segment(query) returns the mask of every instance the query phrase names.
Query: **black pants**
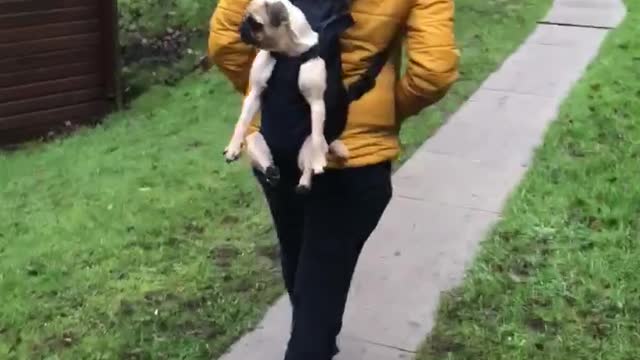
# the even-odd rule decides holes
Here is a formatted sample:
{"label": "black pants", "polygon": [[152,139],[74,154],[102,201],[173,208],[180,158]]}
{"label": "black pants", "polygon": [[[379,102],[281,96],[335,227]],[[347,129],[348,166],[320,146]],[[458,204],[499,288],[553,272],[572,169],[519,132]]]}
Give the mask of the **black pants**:
{"label": "black pants", "polygon": [[280,245],[284,281],[293,307],[293,318],[292,329],[285,360],[331,360],[336,339],[342,328],[342,320],[353,273],[362,248],[379,221],[392,195],[390,162],[370,166],[333,170],[329,169],[323,174],[314,176],[311,192],[306,195],[297,195],[294,190],[300,176],[295,166],[285,167],[280,164],[281,180],[275,187],[267,184],[262,174],[254,171],[263,188],[274,222]]}

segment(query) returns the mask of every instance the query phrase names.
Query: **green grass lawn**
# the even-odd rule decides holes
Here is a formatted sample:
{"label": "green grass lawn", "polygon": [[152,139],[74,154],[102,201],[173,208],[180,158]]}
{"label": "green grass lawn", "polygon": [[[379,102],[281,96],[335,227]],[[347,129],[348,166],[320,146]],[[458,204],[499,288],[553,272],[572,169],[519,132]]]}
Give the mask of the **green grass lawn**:
{"label": "green grass lawn", "polygon": [[625,360],[638,359],[640,352],[640,189],[638,185],[638,164],[640,157],[640,38],[636,29],[640,18],[640,3],[628,0],[628,18],[621,27],[610,34],[599,56],[562,107],[557,121],[552,125],[527,177],[511,198],[503,219],[485,242],[463,285],[446,296],[440,308],[437,324],[422,353],[421,360],[450,359],[538,359],[553,360],[582,359]]}
{"label": "green grass lawn", "polygon": [[[0,153],[0,340],[0,359],[209,359],[218,357],[235,339],[254,325],[269,304],[282,292],[277,265],[277,253],[267,211],[246,165],[225,165],[221,155],[239,111],[240,100],[217,72],[200,77],[191,76],[174,87],[157,87],[136,100],[129,111],[113,115],[104,125],[50,144],[35,146],[13,153]],[[527,35],[549,4],[550,0],[457,0],[457,33],[463,56],[463,77],[445,101],[406,125],[401,135],[407,147],[403,159],[417,147]]]}

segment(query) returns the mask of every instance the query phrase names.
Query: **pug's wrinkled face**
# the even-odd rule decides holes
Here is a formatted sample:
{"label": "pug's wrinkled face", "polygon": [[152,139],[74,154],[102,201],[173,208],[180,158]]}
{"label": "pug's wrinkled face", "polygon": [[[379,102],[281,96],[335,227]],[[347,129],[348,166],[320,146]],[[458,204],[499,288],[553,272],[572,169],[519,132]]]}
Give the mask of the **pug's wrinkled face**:
{"label": "pug's wrinkled face", "polygon": [[264,50],[278,52],[288,52],[293,45],[291,27],[290,29],[289,14],[286,5],[280,1],[274,0],[253,0],[248,5],[245,16],[240,29],[241,37],[244,42]]}

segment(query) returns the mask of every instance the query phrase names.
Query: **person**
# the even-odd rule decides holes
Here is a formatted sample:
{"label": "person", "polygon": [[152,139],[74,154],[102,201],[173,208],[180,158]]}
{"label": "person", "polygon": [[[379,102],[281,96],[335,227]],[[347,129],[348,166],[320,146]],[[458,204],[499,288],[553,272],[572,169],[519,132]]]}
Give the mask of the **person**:
{"label": "person", "polygon": [[[353,274],[365,243],[376,227],[392,196],[392,163],[400,152],[399,131],[405,120],[442,99],[458,77],[459,54],[454,33],[454,0],[353,0],[351,7],[355,23],[341,38],[344,77],[346,82],[360,74],[368,64],[361,60],[393,44],[393,55],[377,77],[375,87],[351,105],[346,128],[341,138],[349,152],[349,158],[343,163],[330,162],[325,172],[314,176],[310,193],[301,196],[295,190],[300,175],[294,160],[280,162],[280,180],[276,186],[269,185],[261,172],[254,170],[254,174],[262,188],[272,217],[279,242],[283,279],[292,305],[293,319],[285,360],[329,360],[337,353],[336,340],[342,328],[342,320]],[[241,41],[239,30],[249,0],[219,0],[210,21],[210,33],[205,68],[216,65],[240,94],[247,94],[249,70],[257,50]],[[403,42],[407,61],[405,72],[400,73]],[[255,130],[261,120],[257,116],[250,131]]]}

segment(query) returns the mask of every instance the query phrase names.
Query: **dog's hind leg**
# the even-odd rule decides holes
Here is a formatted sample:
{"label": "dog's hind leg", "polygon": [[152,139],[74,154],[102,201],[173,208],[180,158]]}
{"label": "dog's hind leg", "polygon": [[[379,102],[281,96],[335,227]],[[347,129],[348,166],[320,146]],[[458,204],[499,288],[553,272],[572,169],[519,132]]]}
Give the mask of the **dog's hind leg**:
{"label": "dog's hind leg", "polygon": [[313,148],[311,137],[312,136],[308,136],[301,147],[298,156],[298,166],[302,173],[298,184],[296,188],[296,192],[300,194],[305,194],[310,191],[313,172],[312,164]]}
{"label": "dog's hind leg", "polygon": [[296,188],[296,192],[299,194],[306,194],[310,191],[313,172],[313,169],[310,167],[305,167],[302,171],[302,176],[300,177],[299,182]]}
{"label": "dog's hind leg", "polygon": [[229,144],[224,151],[225,159],[229,162],[237,160],[240,155],[244,138],[251,122],[255,115],[261,107],[261,95],[264,90],[271,75],[276,62],[269,52],[264,51],[260,51],[256,56],[250,71],[250,91],[243,103],[241,113],[235,127],[234,132]]}
{"label": "dog's hind leg", "polygon": [[299,79],[299,87],[303,95],[309,104],[311,112],[311,136],[312,148],[311,165],[314,173],[318,174],[323,172],[327,162],[326,156],[328,152],[329,148],[324,135],[324,128],[326,113],[324,98],[327,80],[325,63],[322,58],[317,57],[308,61],[301,65]]}
{"label": "dog's hind leg", "polygon": [[280,174],[279,170],[274,164],[271,152],[264,138],[260,132],[255,132],[246,137],[247,149],[247,154],[256,167],[265,174],[268,183],[272,185],[276,185],[280,178]]}

